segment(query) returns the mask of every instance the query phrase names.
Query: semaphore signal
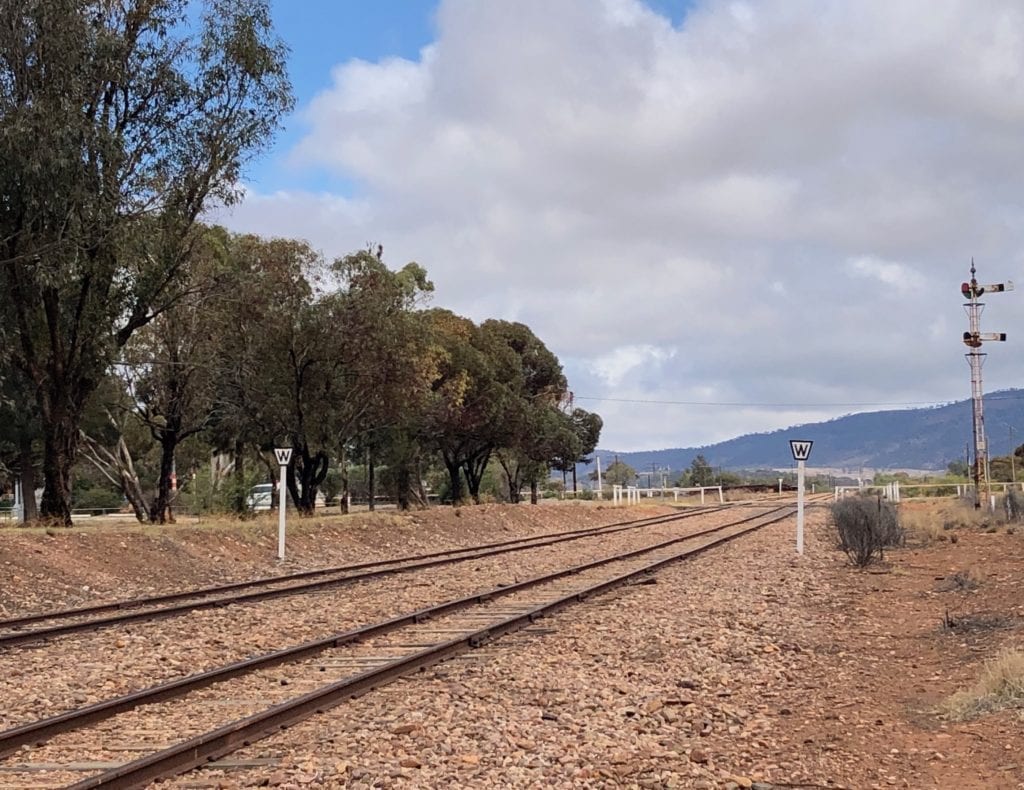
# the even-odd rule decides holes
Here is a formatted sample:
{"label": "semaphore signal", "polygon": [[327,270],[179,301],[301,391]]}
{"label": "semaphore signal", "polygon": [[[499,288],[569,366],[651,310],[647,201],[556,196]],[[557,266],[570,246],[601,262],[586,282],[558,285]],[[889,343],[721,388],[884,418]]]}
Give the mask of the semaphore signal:
{"label": "semaphore signal", "polygon": [[979,350],[986,341],[1006,341],[1007,333],[981,333],[980,320],[984,305],[979,300],[984,293],[996,293],[1013,290],[1013,282],[984,285],[977,283],[975,265],[972,257],[971,264],[971,280],[961,284],[961,293],[967,301],[964,305],[969,321],[969,331],[963,333],[963,342],[969,349],[966,355],[971,371],[972,405],[972,417],[974,448],[973,474],[975,486],[975,508],[980,508],[983,485],[987,501],[990,495],[987,442],[984,427],[982,377],[982,368],[987,354]]}

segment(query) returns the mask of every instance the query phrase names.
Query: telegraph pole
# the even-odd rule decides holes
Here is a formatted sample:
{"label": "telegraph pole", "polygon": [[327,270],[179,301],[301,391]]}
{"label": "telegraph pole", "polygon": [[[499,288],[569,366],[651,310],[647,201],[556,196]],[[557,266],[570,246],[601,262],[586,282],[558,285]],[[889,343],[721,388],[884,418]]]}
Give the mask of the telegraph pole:
{"label": "telegraph pole", "polygon": [[985,305],[978,300],[986,291],[992,293],[1013,290],[1013,282],[985,285],[978,285],[973,257],[970,272],[972,280],[962,283],[961,292],[966,300],[964,306],[969,322],[969,331],[963,333],[963,342],[970,349],[965,355],[971,370],[972,416],[974,451],[973,475],[975,487],[975,508],[980,509],[983,484],[986,503],[990,496],[987,442],[984,427],[982,377],[982,368],[987,354],[979,350],[985,341],[1006,341],[1006,333],[981,333],[980,320]]}

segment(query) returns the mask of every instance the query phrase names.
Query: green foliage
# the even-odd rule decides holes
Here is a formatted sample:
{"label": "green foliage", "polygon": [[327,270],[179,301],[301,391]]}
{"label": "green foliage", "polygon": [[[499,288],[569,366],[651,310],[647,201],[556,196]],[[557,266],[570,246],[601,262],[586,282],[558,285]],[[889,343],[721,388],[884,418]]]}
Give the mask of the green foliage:
{"label": "green foliage", "polygon": [[125,500],[121,493],[109,486],[97,485],[80,488],[76,485],[72,498],[72,507],[77,510],[117,510],[121,508]]}
{"label": "green foliage", "polygon": [[714,469],[702,454],[698,454],[692,461],[689,469],[682,478],[684,486],[689,487],[707,486],[716,485],[716,475]]}
{"label": "green foliage", "polygon": [[196,219],[209,204],[235,202],[242,166],[266,144],[293,102],[285,70],[285,47],[273,34],[266,0],[209,0],[199,24],[193,25],[182,0],[154,0],[144,3],[98,3],[85,0],[10,0],[4,4],[0,40],[0,328],[0,346],[9,349],[11,363],[33,386],[43,438],[45,490],[42,503],[43,516],[69,525],[70,472],[78,453],[81,414],[103,375],[133,334],[182,297]]}
{"label": "green foliage", "polygon": [[999,456],[990,459],[989,473],[991,481],[1008,482],[1015,480],[1017,473],[1020,469],[1021,463],[1015,456]]}
{"label": "green foliage", "polygon": [[631,466],[616,458],[603,473],[603,483],[610,485],[633,485],[636,480],[636,472]]}
{"label": "green foliage", "polygon": [[255,468],[249,469],[241,478],[232,475],[217,483],[213,483],[209,461],[191,475],[183,478],[174,506],[175,510],[191,514],[218,513],[232,513],[239,498],[244,502],[248,497],[253,486],[268,482],[266,472]]}
{"label": "green foliage", "polygon": [[960,460],[952,460],[947,465],[947,470],[950,475],[957,478],[967,479],[970,470],[967,462]]}

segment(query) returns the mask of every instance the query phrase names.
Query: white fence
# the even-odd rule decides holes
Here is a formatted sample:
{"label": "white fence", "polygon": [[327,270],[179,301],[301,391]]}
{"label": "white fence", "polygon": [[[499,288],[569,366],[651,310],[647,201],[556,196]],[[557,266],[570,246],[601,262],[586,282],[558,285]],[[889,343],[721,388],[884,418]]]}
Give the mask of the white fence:
{"label": "white fence", "polygon": [[[850,493],[879,492],[885,499],[898,503],[905,497],[911,498],[912,494],[904,494],[904,489],[912,491],[945,489],[951,491],[955,490],[956,497],[963,497],[974,491],[974,485],[970,483],[913,483],[909,481],[894,481],[885,485],[837,486],[834,491],[834,499],[838,500]],[[993,492],[1006,494],[1009,490],[1017,490],[1024,491],[1024,482],[990,482],[989,486]],[[954,496],[951,492],[944,496]]]}
{"label": "white fence", "polygon": [[701,504],[705,504],[706,492],[717,492],[719,503],[724,503],[724,496],[722,486],[686,487],[641,488],[632,486],[613,485],[612,490],[613,505],[638,504],[642,495],[646,494],[646,498],[653,498],[656,494],[660,497],[665,498],[671,493],[674,501],[678,501],[680,495],[693,494],[699,493]]}

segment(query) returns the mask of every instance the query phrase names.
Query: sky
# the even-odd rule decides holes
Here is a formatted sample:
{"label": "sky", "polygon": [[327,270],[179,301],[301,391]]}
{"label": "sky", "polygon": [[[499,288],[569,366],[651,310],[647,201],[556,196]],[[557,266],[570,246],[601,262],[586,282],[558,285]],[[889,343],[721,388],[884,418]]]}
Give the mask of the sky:
{"label": "sky", "polygon": [[[1024,280],[1021,170],[1024,165],[1024,6],[1015,0],[656,0],[274,0],[275,27],[288,45],[297,107],[273,145],[246,173],[246,200],[215,219],[236,231],[306,239],[330,258],[380,242],[392,268],[417,260],[436,284],[432,302],[478,321],[493,318],[525,322],[561,360],[578,404],[605,419],[600,447],[621,451],[704,445],[741,435],[863,411],[947,402],[971,396],[962,336],[968,325],[959,290],[974,257],[982,283]],[[985,391],[1024,385],[1024,292],[987,297],[981,329],[1009,333],[1009,342],[986,344]],[[988,425],[994,453],[1008,426]]]}

